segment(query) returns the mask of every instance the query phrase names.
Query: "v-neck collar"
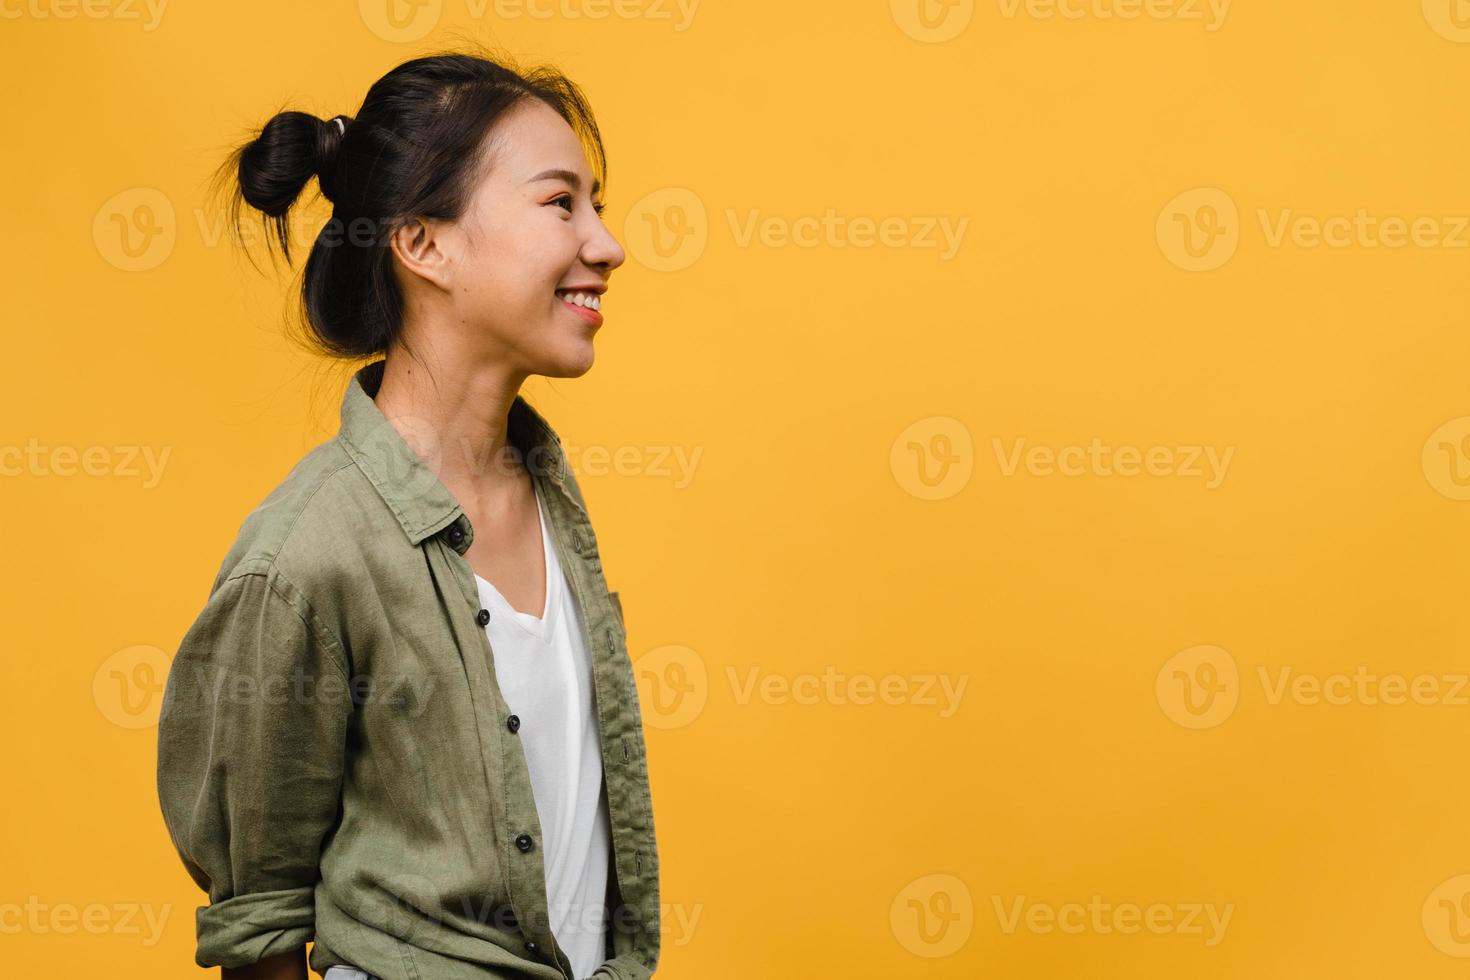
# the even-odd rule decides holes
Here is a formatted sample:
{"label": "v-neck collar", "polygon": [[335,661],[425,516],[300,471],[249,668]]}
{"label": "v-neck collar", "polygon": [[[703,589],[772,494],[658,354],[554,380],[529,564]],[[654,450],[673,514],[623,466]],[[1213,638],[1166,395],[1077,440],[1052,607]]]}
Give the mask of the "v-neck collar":
{"label": "v-neck collar", "polygon": [[560,606],[560,571],[551,542],[550,531],[539,490],[535,492],[543,553],[543,563],[545,571],[544,607],[540,618],[515,609],[493,584],[476,573],[475,575],[479,588],[487,603],[499,606],[499,619],[508,619],[524,632],[543,641],[549,641],[556,624],[557,611]]}

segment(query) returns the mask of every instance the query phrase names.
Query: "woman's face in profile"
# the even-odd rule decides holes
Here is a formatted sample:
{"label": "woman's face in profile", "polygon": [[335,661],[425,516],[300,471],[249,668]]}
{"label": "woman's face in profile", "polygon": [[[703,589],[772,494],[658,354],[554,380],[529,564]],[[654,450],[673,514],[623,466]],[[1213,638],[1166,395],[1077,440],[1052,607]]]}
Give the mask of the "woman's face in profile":
{"label": "woman's face in profile", "polygon": [[563,298],[562,291],[572,287],[604,288],[611,272],[625,261],[625,252],[604,225],[595,207],[601,203],[601,188],[593,189],[593,176],[581,144],[567,122],[545,103],[532,99],[509,111],[490,133],[492,160],[457,226],[462,237],[457,250],[453,304],[471,334],[463,339],[498,362],[508,363],[524,373],[556,377],[577,377],[594,363],[593,339],[603,315]]}

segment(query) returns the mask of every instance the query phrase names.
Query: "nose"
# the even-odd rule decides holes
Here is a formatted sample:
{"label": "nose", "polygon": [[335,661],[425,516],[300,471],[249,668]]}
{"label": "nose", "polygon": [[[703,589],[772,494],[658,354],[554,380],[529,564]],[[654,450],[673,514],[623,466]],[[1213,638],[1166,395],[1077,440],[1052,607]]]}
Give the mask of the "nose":
{"label": "nose", "polygon": [[593,221],[582,250],[582,258],[585,264],[598,270],[605,278],[613,270],[622,265],[626,258],[625,251],[599,218]]}

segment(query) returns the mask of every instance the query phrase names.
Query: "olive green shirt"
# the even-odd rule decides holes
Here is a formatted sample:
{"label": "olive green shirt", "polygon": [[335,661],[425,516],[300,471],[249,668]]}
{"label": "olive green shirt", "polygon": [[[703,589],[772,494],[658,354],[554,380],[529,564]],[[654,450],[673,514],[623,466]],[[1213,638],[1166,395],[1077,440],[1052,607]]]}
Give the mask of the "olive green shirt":
{"label": "olive green shirt", "polygon": [[[539,822],[519,730],[539,719],[514,716],[501,694],[473,570],[464,556],[475,532],[459,503],[374,403],[385,361],[357,370],[342,399],[340,433],[310,451],[243,522],[201,612],[183,638],[169,674],[159,721],[157,783],[165,823],[187,870],[209,898],[196,914],[199,966],[240,966],[314,942],[309,966],[352,965],[385,980],[578,979],[552,933]],[[651,978],[660,952],[659,868],[640,712],[619,597],[608,591],[586,504],[551,426],[518,394],[507,418],[508,433],[544,500],[557,554],[577,600],[590,658],[611,832],[606,961],[593,976],[613,980]]]}

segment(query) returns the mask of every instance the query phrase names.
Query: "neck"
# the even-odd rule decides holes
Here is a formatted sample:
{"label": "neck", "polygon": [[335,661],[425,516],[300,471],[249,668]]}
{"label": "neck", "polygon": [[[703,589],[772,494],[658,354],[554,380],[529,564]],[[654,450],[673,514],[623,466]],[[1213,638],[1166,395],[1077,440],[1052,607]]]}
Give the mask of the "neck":
{"label": "neck", "polygon": [[381,384],[373,400],[383,414],[468,512],[500,511],[514,499],[525,480],[526,469],[508,440],[507,417],[525,376],[517,375],[502,364],[476,362],[473,355],[455,350],[442,350],[414,341],[417,360],[399,345],[388,351]]}

